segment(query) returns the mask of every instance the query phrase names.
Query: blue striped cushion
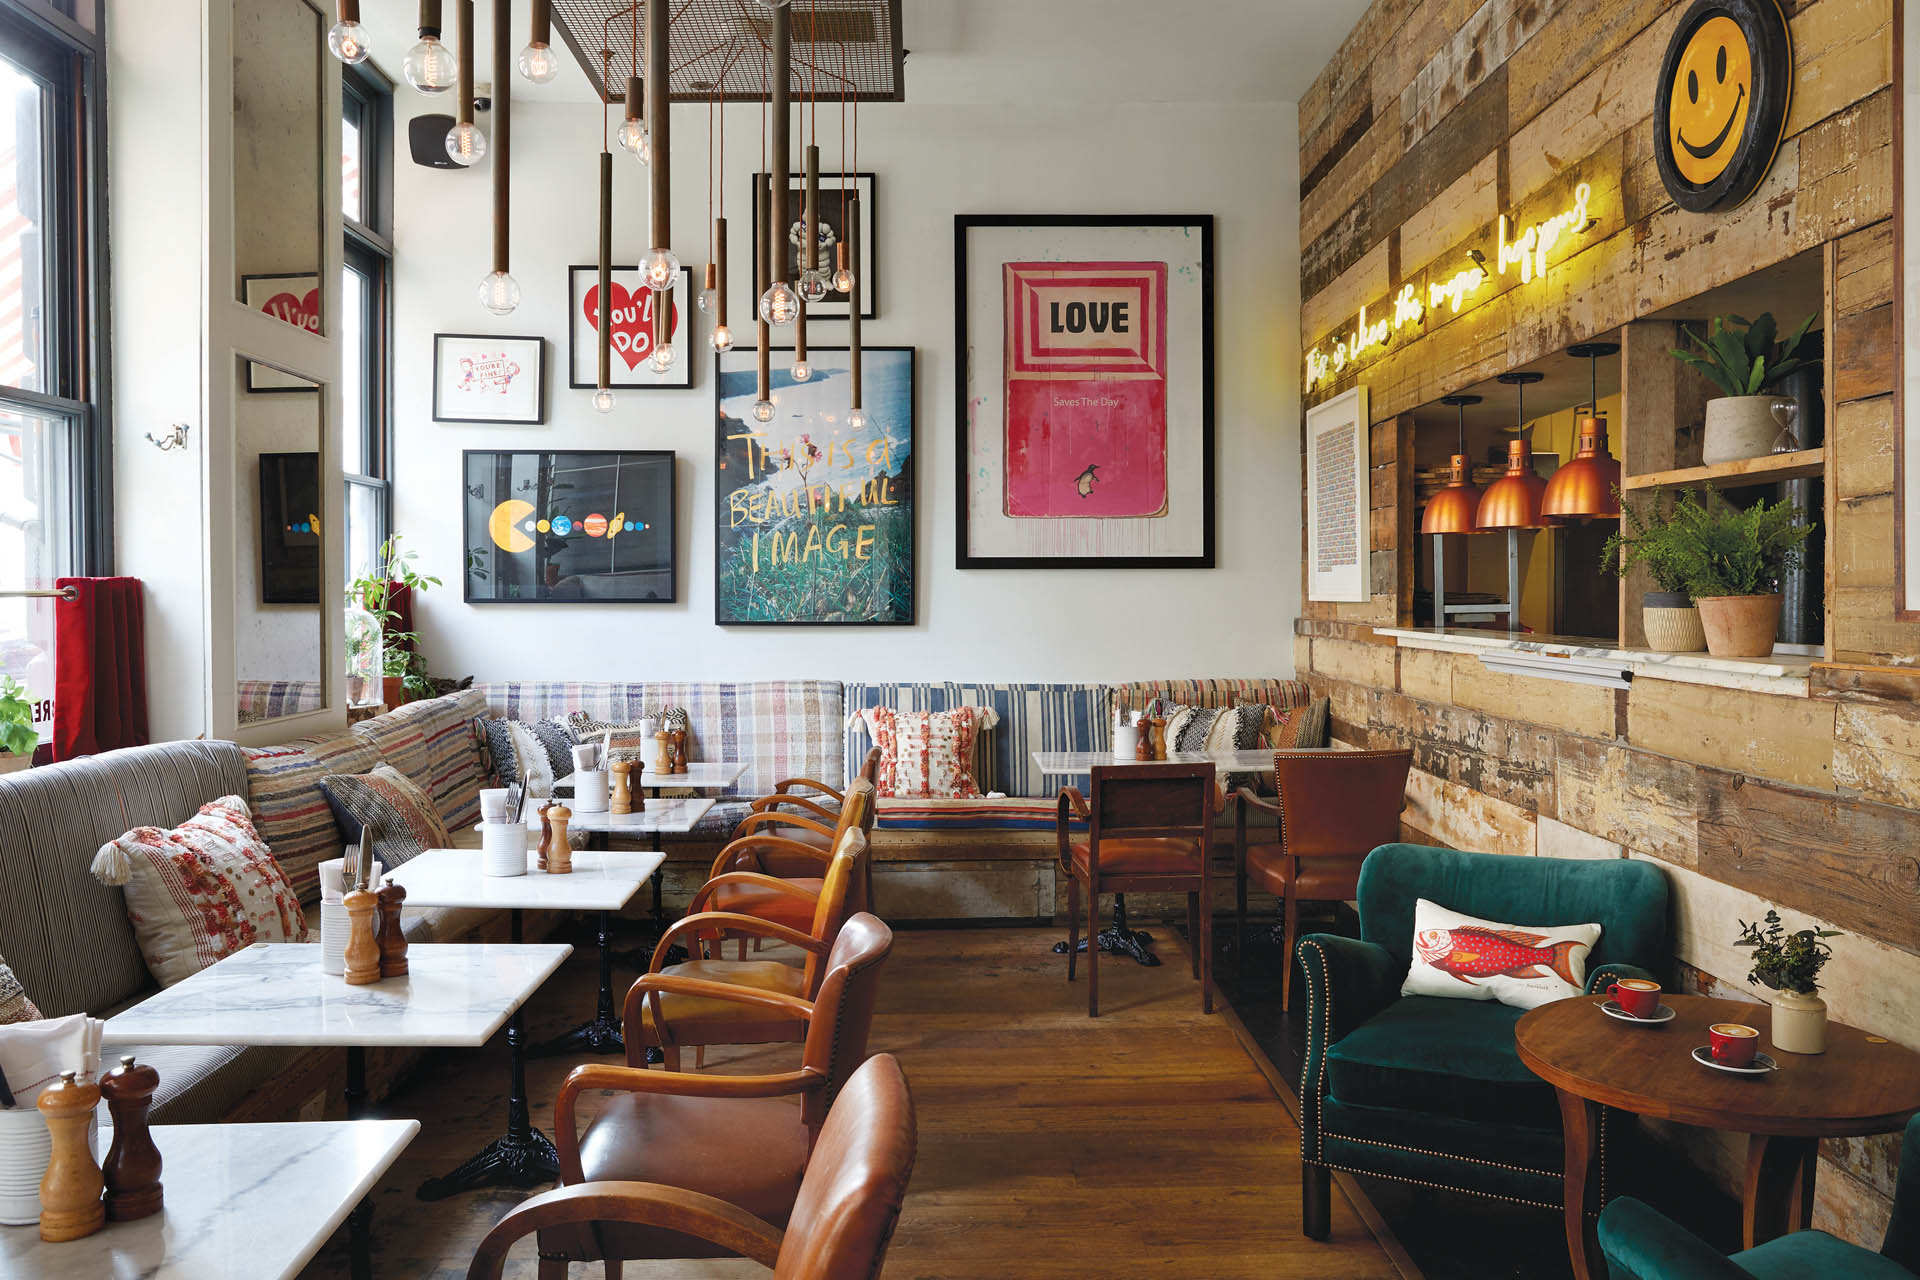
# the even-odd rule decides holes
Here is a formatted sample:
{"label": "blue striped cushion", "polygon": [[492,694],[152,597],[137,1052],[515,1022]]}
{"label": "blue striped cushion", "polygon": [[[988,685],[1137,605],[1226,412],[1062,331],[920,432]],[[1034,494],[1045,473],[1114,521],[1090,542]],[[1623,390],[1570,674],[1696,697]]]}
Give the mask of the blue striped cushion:
{"label": "blue striped cushion", "polygon": [[[1060,780],[1040,774],[1031,757],[1035,751],[1099,751],[1110,747],[1110,715],[1107,689],[1101,685],[949,683],[941,684],[848,684],[845,704],[851,712],[884,705],[899,710],[944,711],[960,705],[988,706],[998,712],[1000,722],[982,736],[984,751],[977,775],[980,787],[1018,797],[1050,797],[1056,794]],[[853,716],[846,732],[845,758],[848,769],[857,769],[870,745],[865,725]]]}

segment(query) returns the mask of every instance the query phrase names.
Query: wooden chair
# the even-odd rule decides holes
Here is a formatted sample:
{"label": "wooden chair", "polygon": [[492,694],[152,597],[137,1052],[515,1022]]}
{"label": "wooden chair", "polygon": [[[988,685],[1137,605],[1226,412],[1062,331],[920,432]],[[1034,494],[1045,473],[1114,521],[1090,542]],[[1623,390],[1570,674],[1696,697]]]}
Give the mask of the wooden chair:
{"label": "wooden chair", "polygon": [[[866,1279],[880,1274],[916,1158],[917,1123],[909,1087],[895,1057],[884,1054],[869,1059],[854,1072],[830,1111],[807,1163],[784,1231],[727,1200],[670,1185],[627,1181],[587,1182],[534,1196],[511,1211],[484,1236],[468,1272],[468,1280],[499,1280],[509,1247],[530,1232],[553,1235],[563,1228],[615,1223],[693,1236],[772,1268],[775,1280]],[[541,1257],[540,1280],[558,1280],[566,1274],[568,1259]],[[619,1261],[608,1260],[609,1275],[619,1276]]]}
{"label": "wooden chair", "polygon": [[[851,897],[866,858],[866,838],[856,829],[848,833],[826,868],[819,892],[809,898],[813,914],[807,931],[752,916],[715,912],[691,914],[674,923],[659,939],[648,972],[636,980],[627,993],[623,1017],[628,1065],[643,1068],[647,1047],[658,1046],[668,1071],[679,1070],[681,1048],[712,1045],[797,1042],[804,1038],[807,1024],[779,1006],[751,1005],[714,997],[708,988],[722,984],[810,1002],[816,998],[825,975],[824,963],[852,910]],[[673,966],[666,963],[669,949],[683,938],[694,943],[724,934],[773,939],[796,946],[807,954],[801,969],[776,961],[697,957]]]}
{"label": "wooden chair", "polygon": [[[780,815],[761,815],[789,825],[763,828],[734,839],[717,854],[707,882],[695,895],[687,912],[711,911],[754,916],[804,931],[808,926],[826,864],[849,831],[858,830],[870,841],[876,815],[874,785],[862,778],[850,786],[832,827],[818,825],[811,820]],[[853,891],[852,910],[873,910],[871,860],[863,860]],[[805,835],[819,844],[800,841],[797,835]],[[755,821],[749,817],[743,828]]]}
{"label": "wooden chair", "polygon": [[[614,1183],[650,1183],[677,1189],[682,1205],[718,1200],[772,1228],[784,1228],[803,1205],[803,1184],[814,1152],[834,1150],[822,1127],[867,1054],[881,968],[892,947],[892,932],[876,918],[863,912],[848,919],[826,960],[818,997],[810,1003],[792,995],[683,978],[674,983],[684,993],[766,1009],[808,1022],[800,1068],[766,1075],[704,1075],[590,1063],[575,1068],[564,1081],[555,1102],[554,1135],[563,1186],[570,1189]],[[543,1277],[562,1277],[566,1261],[606,1260],[609,1274],[618,1277],[620,1260],[719,1256],[736,1250],[742,1238],[704,1238],[692,1219],[618,1216],[592,1192],[580,1191],[578,1211],[551,1223],[529,1221],[513,1235],[539,1229]],[[576,1128],[577,1103],[582,1092],[617,1091],[582,1134]],[[749,1256],[763,1257],[773,1238],[760,1231],[763,1250]],[[854,1098],[854,1116],[866,1111],[868,1099]]]}
{"label": "wooden chair", "polygon": [[[796,776],[777,782],[773,793],[752,802],[750,814],[736,828],[732,836],[738,838],[756,831],[790,827],[788,837],[830,851],[832,844],[823,841],[819,828],[836,824],[840,808],[845,804],[846,794],[816,780]],[[881,753],[877,747],[869,750],[856,780],[877,785]],[[825,799],[792,793],[790,787],[804,786],[821,794]],[[796,815],[812,819],[802,825],[790,820]]]}
{"label": "wooden chair", "polygon": [[[1063,788],[1058,798],[1057,833],[1060,870],[1069,879],[1068,981],[1074,980],[1083,885],[1087,900],[1089,1017],[1097,1016],[1099,896],[1107,892],[1187,892],[1193,976],[1201,982],[1203,1011],[1212,1013],[1210,861],[1217,790],[1213,763],[1095,766],[1091,772],[1091,802],[1074,787]],[[1084,841],[1071,839],[1070,824],[1075,817],[1089,825]]]}
{"label": "wooden chair", "polygon": [[[1355,898],[1362,861],[1374,848],[1399,840],[1411,750],[1389,750],[1276,752],[1276,797],[1261,797],[1245,787],[1238,790],[1235,820],[1236,964],[1245,954],[1245,924],[1249,880],[1280,899],[1283,924],[1283,1008],[1289,1012],[1300,901],[1343,901]],[[1277,842],[1248,845],[1247,814],[1255,809],[1278,815]]]}

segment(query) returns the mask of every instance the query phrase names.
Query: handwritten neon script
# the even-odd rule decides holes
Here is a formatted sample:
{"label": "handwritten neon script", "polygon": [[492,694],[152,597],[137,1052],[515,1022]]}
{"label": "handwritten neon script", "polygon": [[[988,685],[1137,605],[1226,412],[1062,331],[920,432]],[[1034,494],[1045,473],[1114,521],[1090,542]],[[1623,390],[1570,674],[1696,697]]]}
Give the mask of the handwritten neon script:
{"label": "handwritten neon script", "polygon": [[[1384,347],[1400,329],[1423,322],[1428,311],[1446,305],[1452,314],[1459,314],[1467,298],[1491,281],[1495,272],[1488,271],[1483,254],[1474,251],[1475,264],[1444,280],[1429,280],[1424,299],[1413,284],[1405,284],[1392,298],[1390,315],[1371,317],[1363,305],[1350,333],[1323,351],[1318,345],[1306,354],[1306,387],[1310,390],[1356,364],[1375,347]],[[1591,186],[1583,181],[1573,191],[1573,204],[1566,210],[1525,228],[1518,236],[1509,238],[1510,220],[1503,213],[1497,223],[1497,273],[1503,275],[1515,265],[1523,285],[1545,274],[1551,251],[1564,240],[1589,231],[1596,221],[1590,216]]]}

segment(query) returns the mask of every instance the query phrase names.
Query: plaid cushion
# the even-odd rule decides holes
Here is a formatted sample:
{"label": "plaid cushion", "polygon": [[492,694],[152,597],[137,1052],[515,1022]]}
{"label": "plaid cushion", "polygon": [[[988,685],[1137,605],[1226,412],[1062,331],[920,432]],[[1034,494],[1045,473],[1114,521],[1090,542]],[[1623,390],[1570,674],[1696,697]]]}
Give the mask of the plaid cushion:
{"label": "plaid cushion", "polygon": [[266,842],[302,901],[317,900],[319,892],[316,866],[320,860],[339,856],[341,837],[320,784],[327,774],[368,772],[380,761],[376,749],[352,734],[332,739],[311,738],[280,746],[243,748],[248,780],[247,802],[255,828]]}
{"label": "plaid cushion", "polygon": [[[487,710],[483,696],[470,690],[413,703],[352,726],[354,736],[376,750],[380,759],[396,768],[429,796],[447,827],[467,827],[479,821],[478,793],[486,778],[478,740],[471,723]],[[334,770],[343,773],[365,770]]]}
{"label": "plaid cushion", "polygon": [[319,710],[324,704],[324,687],[320,682],[296,680],[239,680],[236,685],[238,722],[247,723]]}
{"label": "plaid cushion", "polygon": [[341,818],[340,826],[348,841],[357,841],[361,827],[369,830],[369,851],[390,871],[427,849],[451,847],[451,838],[433,800],[407,776],[384,762],[365,775],[327,775],[321,784]]}
{"label": "plaid cushion", "polygon": [[[964,705],[991,707],[998,715],[997,725],[981,735],[976,778],[981,791],[999,791],[1014,796],[1040,797],[1057,794],[1059,780],[1041,774],[1031,758],[1034,751],[1098,751],[1110,748],[1110,715],[1107,689],[1099,685],[950,683],[944,684],[855,684],[846,686],[846,704],[859,708],[886,706],[899,710],[941,711]],[[870,745],[865,725],[856,717],[847,727],[844,755],[847,769],[857,769]]]}
{"label": "plaid cushion", "polygon": [[636,683],[503,681],[476,683],[472,690],[484,699],[491,715],[526,722],[564,717],[579,710],[606,722],[626,724],[640,719],[647,704],[646,686]]}
{"label": "plaid cushion", "polygon": [[1126,710],[1144,710],[1152,699],[1161,698],[1180,705],[1207,707],[1228,707],[1244,703],[1267,703],[1279,711],[1308,703],[1313,695],[1305,681],[1273,678],[1231,678],[1129,682],[1113,686],[1110,692],[1113,706]]}

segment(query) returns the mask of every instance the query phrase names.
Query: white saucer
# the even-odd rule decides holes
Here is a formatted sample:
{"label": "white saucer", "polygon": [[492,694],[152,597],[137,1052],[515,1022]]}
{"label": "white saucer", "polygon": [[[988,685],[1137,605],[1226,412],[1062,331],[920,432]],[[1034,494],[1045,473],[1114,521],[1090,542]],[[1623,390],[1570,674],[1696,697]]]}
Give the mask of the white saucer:
{"label": "white saucer", "polygon": [[1608,1000],[1600,1006],[1602,1012],[1608,1016],[1620,1020],[1643,1025],[1657,1025],[1671,1020],[1677,1015],[1671,1007],[1664,1004],[1658,1004],[1654,1017],[1641,1018],[1626,1012],[1615,1000]]}
{"label": "white saucer", "polygon": [[1778,1063],[1766,1053],[1757,1053],[1752,1065],[1745,1067],[1739,1067],[1721,1063],[1712,1059],[1710,1046],[1699,1046],[1692,1050],[1692,1058],[1701,1064],[1715,1069],[1738,1074],[1759,1075],[1778,1069]]}

